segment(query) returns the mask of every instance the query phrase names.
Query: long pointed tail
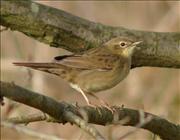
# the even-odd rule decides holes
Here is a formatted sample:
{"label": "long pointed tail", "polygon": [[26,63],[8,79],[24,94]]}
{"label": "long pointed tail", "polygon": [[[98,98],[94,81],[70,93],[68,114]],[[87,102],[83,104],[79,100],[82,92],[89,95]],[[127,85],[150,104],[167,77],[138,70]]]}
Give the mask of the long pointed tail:
{"label": "long pointed tail", "polygon": [[63,73],[66,73],[63,71],[68,70],[70,70],[66,68],[62,65],[54,62],[42,63],[26,62],[14,62],[13,64],[17,66],[20,66],[29,67],[36,70],[42,71],[56,75],[61,76],[59,77],[63,77]]}
{"label": "long pointed tail", "polygon": [[17,66],[21,66],[28,67],[35,69],[45,68],[49,69],[47,68],[59,68],[59,64],[51,62],[47,63],[40,63],[36,62],[38,63],[33,62],[35,63],[31,62],[14,62],[13,64]]}

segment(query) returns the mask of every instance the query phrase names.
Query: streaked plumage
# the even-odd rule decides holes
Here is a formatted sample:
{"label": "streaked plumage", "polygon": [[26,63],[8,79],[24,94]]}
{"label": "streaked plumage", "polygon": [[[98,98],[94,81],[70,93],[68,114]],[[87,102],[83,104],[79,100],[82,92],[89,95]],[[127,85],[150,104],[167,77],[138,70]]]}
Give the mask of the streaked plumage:
{"label": "streaked plumage", "polygon": [[[118,37],[113,39],[112,39],[98,48],[94,48],[83,53],[84,54],[79,54],[60,56],[55,57],[54,62],[42,63],[36,63],[26,62],[14,63],[15,65],[29,67],[38,70],[50,73],[58,76],[67,81],[83,94],[86,93],[93,93],[111,88],[118,84],[122,80],[128,75],[131,65],[131,57],[135,46],[141,42],[133,42],[133,41],[123,37]],[[87,99],[85,100],[89,103]]]}

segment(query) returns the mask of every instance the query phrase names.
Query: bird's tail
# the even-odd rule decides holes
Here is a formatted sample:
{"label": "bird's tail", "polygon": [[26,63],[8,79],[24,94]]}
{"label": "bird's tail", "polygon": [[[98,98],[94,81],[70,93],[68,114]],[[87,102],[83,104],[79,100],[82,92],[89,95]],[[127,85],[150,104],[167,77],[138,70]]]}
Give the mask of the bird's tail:
{"label": "bird's tail", "polygon": [[14,62],[13,64],[17,66],[22,66],[31,68],[37,70],[42,71],[56,75],[61,77],[65,77],[64,76],[66,72],[67,71],[71,71],[70,69],[66,68],[62,65],[54,62],[43,63],[39,62],[41,63],[36,62],[38,63],[32,62]]}
{"label": "bird's tail", "polygon": [[21,66],[28,67],[35,69],[48,68],[46,69],[51,68],[49,69],[54,68],[59,68],[59,64],[51,62],[45,63],[43,63],[39,62],[41,63],[37,62],[14,62],[13,64],[17,66]]}

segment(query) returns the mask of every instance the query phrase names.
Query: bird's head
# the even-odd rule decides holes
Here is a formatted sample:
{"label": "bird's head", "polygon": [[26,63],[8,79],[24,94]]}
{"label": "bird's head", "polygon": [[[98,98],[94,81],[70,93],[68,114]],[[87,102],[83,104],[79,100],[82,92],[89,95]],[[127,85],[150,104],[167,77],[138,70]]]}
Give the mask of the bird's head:
{"label": "bird's head", "polygon": [[138,44],[142,42],[143,41],[134,41],[128,38],[122,37],[117,37],[115,38],[114,38],[110,40],[104,44],[106,48],[107,47],[111,52],[112,50],[112,53],[126,57],[128,57],[132,56],[134,49]]}

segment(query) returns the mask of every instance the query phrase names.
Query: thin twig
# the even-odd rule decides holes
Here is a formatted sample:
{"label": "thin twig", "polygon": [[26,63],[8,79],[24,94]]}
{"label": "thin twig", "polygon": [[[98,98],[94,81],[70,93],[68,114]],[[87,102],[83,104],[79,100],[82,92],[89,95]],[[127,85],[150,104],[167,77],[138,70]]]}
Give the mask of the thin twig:
{"label": "thin twig", "polygon": [[14,129],[19,132],[21,133],[25,133],[24,134],[39,138],[39,139],[48,140],[65,140],[63,139],[62,139],[56,136],[42,133],[36,131],[31,129],[24,126],[17,125],[6,121],[2,121],[1,124],[1,126],[9,128]]}
{"label": "thin twig", "polygon": [[82,129],[84,130],[90,134],[97,140],[105,140],[105,138],[96,130],[97,129],[87,123],[86,121],[76,115],[71,112],[65,112],[65,114],[66,118],[70,121],[68,122],[71,122],[77,125]]}
{"label": "thin twig", "polygon": [[10,122],[14,124],[27,124],[33,122],[42,121],[47,120],[47,116],[43,113],[36,113],[38,114],[34,114],[23,116],[11,118],[6,119],[6,121]]}
{"label": "thin twig", "polygon": [[[39,113],[35,114],[29,115],[17,117],[7,119],[7,120],[5,121],[10,122],[14,124],[26,124],[39,121],[43,121],[54,122],[58,123],[58,120],[55,119],[46,114],[42,113]],[[94,127],[89,125],[89,124],[79,117],[70,112],[67,112],[64,114],[69,121],[70,122],[77,125],[84,130],[94,136],[97,140],[102,139],[102,140],[104,139],[101,135]]]}

